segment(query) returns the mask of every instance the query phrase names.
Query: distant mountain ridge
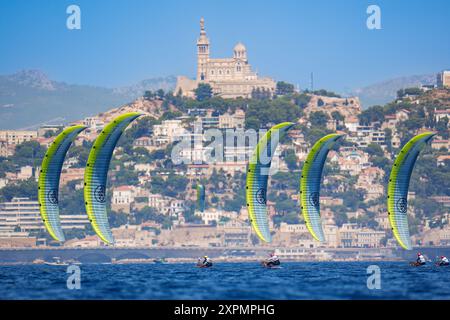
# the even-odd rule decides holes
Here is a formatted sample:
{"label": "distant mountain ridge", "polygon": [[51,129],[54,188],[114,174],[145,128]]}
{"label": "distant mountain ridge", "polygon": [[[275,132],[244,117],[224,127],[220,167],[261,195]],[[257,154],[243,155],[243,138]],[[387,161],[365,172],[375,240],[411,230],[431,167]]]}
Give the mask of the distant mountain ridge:
{"label": "distant mountain ridge", "polygon": [[99,113],[135,100],[147,90],[163,89],[166,91],[175,88],[176,79],[174,76],[146,79],[134,85],[120,88],[108,88],[85,85],[75,85],[51,80],[45,73],[39,70],[24,70],[10,75],[0,75],[0,129],[27,129],[34,128],[42,124],[64,123],[76,120]]}
{"label": "distant mountain ridge", "polygon": [[39,70],[23,70],[11,75],[6,75],[5,78],[10,81],[26,87],[27,86],[33,88],[52,91],[56,89],[55,87],[55,83],[49,79],[45,73]]}
{"label": "distant mountain ridge", "polygon": [[[69,84],[52,80],[43,72],[39,70],[23,70],[14,74],[8,75],[0,75],[0,129],[35,128],[42,124],[65,123],[100,113],[133,101],[144,94],[146,90],[156,91],[161,88],[165,91],[174,90],[176,83],[176,76],[150,78],[131,85],[115,88],[107,88],[94,86]],[[396,92],[402,88],[418,86],[422,84],[436,84],[436,74],[426,74],[401,77],[391,79],[353,90],[347,94],[353,96],[358,96],[364,109],[372,105],[388,103],[396,98]]]}
{"label": "distant mountain ridge", "polygon": [[174,90],[176,85],[177,80],[175,76],[168,76],[166,77],[160,77],[143,80],[133,85],[121,87],[112,90],[117,94],[127,96],[133,99],[137,97],[141,96],[148,90],[154,91],[162,88],[165,92]]}
{"label": "distant mountain ridge", "polygon": [[375,84],[353,90],[350,94],[359,96],[361,102],[364,109],[365,109],[373,105],[382,105],[388,103],[396,98],[396,94],[399,89],[411,87],[416,87],[422,85],[432,85],[436,84],[436,74],[425,74],[423,75],[416,75],[400,77],[376,83]]}

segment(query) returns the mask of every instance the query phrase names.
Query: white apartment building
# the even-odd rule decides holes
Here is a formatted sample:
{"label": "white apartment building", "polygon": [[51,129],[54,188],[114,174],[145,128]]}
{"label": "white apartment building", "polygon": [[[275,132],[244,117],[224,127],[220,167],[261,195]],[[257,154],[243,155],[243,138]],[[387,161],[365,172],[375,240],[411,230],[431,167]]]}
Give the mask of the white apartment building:
{"label": "white apartment building", "polygon": [[197,211],[195,214],[201,217],[202,220],[204,224],[208,225],[215,221],[216,222],[218,222],[219,221],[221,216],[222,216],[222,212],[213,208],[210,209],[203,212],[201,212]]}
{"label": "white apartment building", "polygon": [[118,187],[113,189],[112,202],[113,205],[130,204],[134,201],[134,192],[133,187],[129,186],[120,186]]}
{"label": "white apartment building", "polygon": [[380,242],[383,237],[387,234],[383,231],[367,230],[362,230],[357,233],[357,247],[368,248],[375,248],[380,246]]}
{"label": "white apartment building", "polygon": [[134,188],[131,186],[120,186],[118,187],[113,189],[113,192],[111,202],[111,206],[112,210],[117,211],[122,211],[126,213],[130,213],[131,207],[131,205],[134,201]]}
{"label": "white apartment building", "polygon": [[378,145],[385,146],[385,132],[382,130],[378,130],[371,126],[358,126],[355,133],[349,135],[348,140],[356,144],[360,148],[364,148],[373,143]]}
{"label": "white apartment building", "polygon": [[443,70],[442,72],[438,73],[437,78],[437,86],[440,88],[446,88],[450,87],[450,70]]}
{"label": "white apartment building", "polygon": [[450,120],[450,108],[441,110],[437,110],[435,107],[434,113],[435,121],[438,122],[443,119],[446,118]]}
{"label": "white apartment building", "polygon": [[233,114],[226,113],[222,115],[219,115],[218,119],[219,123],[218,124],[221,129],[231,128],[235,128],[240,129],[245,127],[245,114],[243,110],[239,109]]}
{"label": "white apartment building", "polygon": [[152,208],[155,208],[157,211],[162,212],[163,210],[167,205],[169,201],[163,196],[160,194],[149,194],[148,199],[148,206]]}
{"label": "white apartment building", "polygon": [[[9,202],[0,203],[0,230],[3,236],[8,235],[13,236],[24,233],[44,231],[45,228],[40,215],[39,206],[38,202],[27,198],[14,198]],[[61,215],[61,224],[63,229],[84,229],[85,226],[89,224],[87,215]]]}
{"label": "white apartment building", "polygon": [[103,121],[96,117],[88,117],[83,120],[83,125],[90,129],[91,131],[95,131],[102,130],[104,126],[105,125]]}
{"label": "white apartment building", "polygon": [[153,132],[155,136],[160,137],[164,137],[170,142],[176,141],[177,140],[181,137],[187,133],[187,131],[182,125],[182,120],[176,119],[172,120],[164,120],[161,124],[153,126]]}
{"label": "white apartment building", "polygon": [[9,229],[12,232],[16,231],[31,232],[40,231],[44,229],[44,224],[43,224],[40,216],[39,205],[37,201],[30,200],[29,198],[14,198],[9,202],[0,203],[0,227]]}
{"label": "white apartment building", "polygon": [[38,135],[37,131],[27,131],[21,130],[23,131],[13,130],[0,130],[0,141],[4,141],[5,142],[9,145],[17,145],[22,143],[26,141],[29,141],[36,140]]}

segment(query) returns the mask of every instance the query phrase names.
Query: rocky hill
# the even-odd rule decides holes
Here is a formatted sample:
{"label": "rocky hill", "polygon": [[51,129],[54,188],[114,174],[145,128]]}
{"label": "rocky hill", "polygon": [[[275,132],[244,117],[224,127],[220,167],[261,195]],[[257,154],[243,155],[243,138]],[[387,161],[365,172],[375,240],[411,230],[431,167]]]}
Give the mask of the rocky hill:
{"label": "rocky hill", "polygon": [[65,123],[100,113],[115,107],[120,106],[141,96],[145,90],[156,90],[160,88],[168,90],[174,86],[174,77],[149,79],[142,81],[135,85],[116,89],[83,85],[77,85],[54,81],[41,71],[37,70],[26,70],[10,75],[0,75],[0,129],[34,128],[44,124]]}

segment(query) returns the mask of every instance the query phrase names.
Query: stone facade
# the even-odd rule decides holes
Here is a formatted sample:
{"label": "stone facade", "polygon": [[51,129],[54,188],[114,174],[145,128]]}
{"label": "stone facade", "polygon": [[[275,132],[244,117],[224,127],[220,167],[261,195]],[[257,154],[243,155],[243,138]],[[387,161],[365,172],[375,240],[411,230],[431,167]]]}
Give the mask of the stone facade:
{"label": "stone facade", "polygon": [[437,86],[440,88],[450,88],[450,70],[445,70],[443,71],[437,75]]}
{"label": "stone facade", "polygon": [[234,98],[241,97],[250,98],[253,90],[258,88],[261,90],[269,91],[271,95],[275,92],[276,84],[274,80],[266,77],[264,78],[258,77],[257,73],[253,71],[250,64],[248,63],[246,47],[241,43],[236,44],[233,50],[233,58],[210,58],[210,42],[206,35],[203,17],[200,22],[201,28],[200,36],[197,41],[197,76],[195,80],[180,75],[177,80],[177,85],[175,90],[175,94],[180,93],[185,96],[194,97],[194,91],[200,83],[208,83],[212,88],[214,94],[225,98]]}

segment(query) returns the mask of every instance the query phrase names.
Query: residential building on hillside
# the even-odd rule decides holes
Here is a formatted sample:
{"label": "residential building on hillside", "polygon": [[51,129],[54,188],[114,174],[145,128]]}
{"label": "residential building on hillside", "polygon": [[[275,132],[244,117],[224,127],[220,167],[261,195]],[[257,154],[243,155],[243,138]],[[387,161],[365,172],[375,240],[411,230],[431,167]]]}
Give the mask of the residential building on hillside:
{"label": "residential building on hillside", "polygon": [[180,139],[180,137],[181,137],[187,133],[187,131],[182,125],[182,120],[176,119],[172,119],[174,120],[164,120],[161,124],[155,125],[153,126],[153,130],[154,136],[159,137],[166,137],[167,141],[170,143]]}
{"label": "residential building on hillside", "polygon": [[439,150],[443,148],[448,149],[446,150],[450,149],[450,140],[438,139],[433,139],[431,142],[431,147],[436,150]]}
{"label": "residential building on hillside", "polygon": [[0,227],[5,228],[9,228],[11,232],[17,231],[30,232],[36,232],[41,231],[45,228],[40,216],[39,205],[37,201],[30,200],[29,198],[14,198],[8,202],[0,203]]}
{"label": "residential building on hillside", "polygon": [[442,72],[438,73],[437,78],[437,84],[438,88],[446,88],[450,87],[450,70],[443,70]]}
{"label": "residential building on hillside", "polygon": [[434,112],[435,121],[438,122],[444,119],[445,118],[447,118],[450,124],[450,108],[447,109],[443,109],[439,110],[435,109]]}
{"label": "residential building on hillside", "polygon": [[344,122],[345,127],[350,131],[348,132],[356,132],[359,125],[359,119],[355,116],[349,116],[351,117],[347,117]]}
{"label": "residential building on hillside", "polygon": [[356,128],[356,132],[350,134],[347,139],[352,142],[353,142],[360,148],[364,148],[371,144],[377,144],[383,147],[385,146],[385,134],[384,130],[379,130],[374,128],[374,126],[361,126],[361,125]]}
{"label": "residential building on hillside", "polygon": [[238,108],[234,114],[227,113],[220,115],[219,115],[218,119],[219,123],[218,124],[219,128],[224,129],[231,128],[240,129],[245,128],[245,112]]}
{"label": "residential building on hillside", "polygon": [[[0,228],[2,236],[6,235],[11,236],[19,235],[24,236],[29,236],[29,233],[41,232],[45,230],[40,214],[39,206],[38,202],[25,197],[23,198],[14,198],[8,202],[0,203]],[[61,214],[61,225],[63,230],[80,229],[84,229],[89,223],[87,216],[84,214]]]}
{"label": "residential building on hillside", "polygon": [[38,135],[37,131],[14,130],[13,130],[0,130],[0,141],[4,141],[5,142],[9,145],[17,145],[27,141],[37,140]]}
{"label": "residential building on hillside", "polygon": [[120,186],[113,189],[113,192],[111,200],[111,209],[115,211],[121,211],[125,213],[130,213],[132,203],[134,202],[134,194],[135,194],[133,186],[123,185],[125,186]]}
{"label": "residential building on hillside", "polygon": [[223,238],[222,245],[225,247],[245,247],[251,245],[251,237],[252,231],[250,225],[234,218],[233,218],[228,221],[217,226],[218,231],[223,234]]}
{"label": "residential building on hillside", "polygon": [[27,180],[33,177],[34,175],[34,170],[32,166],[24,166],[22,167],[21,167],[19,172],[17,174],[17,179],[20,180]]}
{"label": "residential building on hillside", "polygon": [[105,124],[100,118],[96,117],[88,117],[83,120],[82,124],[88,128],[86,129],[92,132],[96,132],[103,129],[105,125]]}
{"label": "residential building on hillside", "polygon": [[62,131],[64,129],[64,125],[43,125],[38,128],[37,133],[39,137],[44,137],[47,132],[51,132],[54,134],[58,132],[58,131]]}
{"label": "residential building on hillside", "polygon": [[11,148],[6,141],[4,141],[0,140],[0,157],[8,157],[13,155],[14,153],[14,148]]}

